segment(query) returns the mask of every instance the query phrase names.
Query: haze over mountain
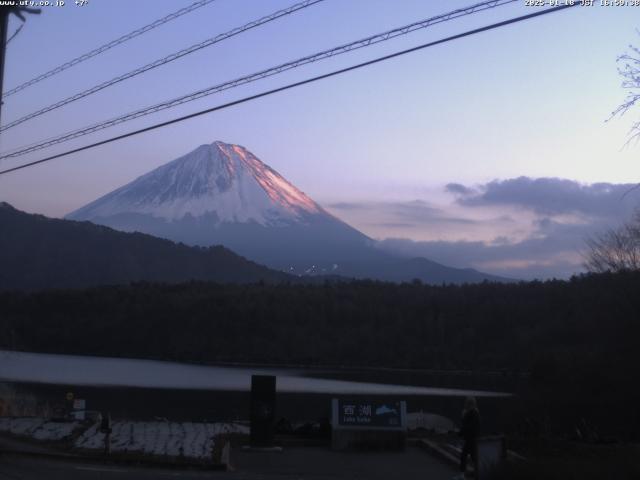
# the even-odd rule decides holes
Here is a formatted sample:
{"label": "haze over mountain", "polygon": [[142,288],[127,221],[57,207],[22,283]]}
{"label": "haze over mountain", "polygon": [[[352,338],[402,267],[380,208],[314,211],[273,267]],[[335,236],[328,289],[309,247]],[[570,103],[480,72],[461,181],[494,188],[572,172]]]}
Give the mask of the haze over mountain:
{"label": "haze over mountain", "polygon": [[0,290],[11,290],[84,287],[111,284],[126,284],[138,281],[150,281],[174,283],[198,280],[226,283],[282,282],[289,280],[290,276],[253,263],[220,246],[204,248],[182,245],[141,233],[125,233],[87,222],[78,222],[49,218],[39,215],[28,214],[17,210],[7,203],[0,201]]}
{"label": "haze over mountain", "polygon": [[418,279],[432,283],[451,282],[459,283],[502,279],[470,269],[453,269],[425,259],[399,259],[376,248],[374,240],[335,217],[242,146],[217,141],[209,145],[202,145],[191,152],[148,173],[71,213],[66,218],[74,220],[86,220],[124,231],[138,231],[192,245],[206,246],[220,244],[254,261],[295,274],[311,274],[324,273],[398,281]]}

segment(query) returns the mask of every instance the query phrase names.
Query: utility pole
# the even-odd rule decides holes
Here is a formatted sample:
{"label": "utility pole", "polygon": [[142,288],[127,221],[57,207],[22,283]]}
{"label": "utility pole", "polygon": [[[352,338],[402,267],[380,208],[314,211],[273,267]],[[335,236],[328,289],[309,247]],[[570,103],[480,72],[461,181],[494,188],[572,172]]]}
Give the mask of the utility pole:
{"label": "utility pole", "polygon": [[3,102],[2,99],[3,85],[4,71],[6,44],[7,46],[7,34],[9,18],[9,14],[13,13],[24,22],[26,20],[23,13],[36,14],[40,14],[42,10],[24,7],[11,6],[13,7],[0,7],[0,88],[0,123],[1,121],[1,114]]}
{"label": "utility pole", "polygon": [[0,125],[1,123],[1,113],[3,101],[2,102],[3,82],[4,73],[5,53],[7,37],[8,23],[9,14],[12,10],[9,8],[2,8],[0,11],[0,43],[1,41],[0,50]]}

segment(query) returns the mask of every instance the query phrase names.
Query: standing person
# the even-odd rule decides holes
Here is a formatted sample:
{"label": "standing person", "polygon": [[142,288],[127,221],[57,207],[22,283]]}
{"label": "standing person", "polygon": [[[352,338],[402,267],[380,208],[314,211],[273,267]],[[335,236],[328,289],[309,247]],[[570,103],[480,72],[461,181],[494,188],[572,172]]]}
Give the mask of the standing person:
{"label": "standing person", "polygon": [[100,430],[104,435],[104,454],[105,456],[110,454],[111,443],[110,440],[110,436],[112,432],[111,423],[110,413],[106,412],[101,412],[101,425]]}
{"label": "standing person", "polygon": [[475,397],[470,396],[466,398],[464,409],[462,413],[462,425],[460,431],[460,435],[464,441],[460,459],[460,469],[461,473],[456,479],[464,479],[466,470],[468,456],[470,455],[473,461],[474,469],[477,469],[477,439],[479,434],[480,424],[480,418]]}

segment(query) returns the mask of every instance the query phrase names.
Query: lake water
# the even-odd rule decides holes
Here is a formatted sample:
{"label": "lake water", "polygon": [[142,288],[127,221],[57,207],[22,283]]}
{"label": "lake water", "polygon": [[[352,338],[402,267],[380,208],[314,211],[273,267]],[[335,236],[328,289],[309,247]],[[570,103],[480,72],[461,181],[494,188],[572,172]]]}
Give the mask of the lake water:
{"label": "lake water", "polygon": [[456,380],[408,371],[370,370],[363,371],[344,369],[337,370],[246,368],[207,366],[147,360],[65,355],[4,351],[0,350],[0,382],[11,385],[11,389],[47,402],[61,402],[69,390],[78,398],[85,398],[89,409],[108,410],[116,417],[146,419],[164,416],[173,420],[230,420],[248,418],[250,382],[252,374],[272,374],[277,376],[278,414],[292,420],[310,420],[329,416],[330,399],[334,397],[363,397],[407,400],[409,411],[426,410],[457,419],[465,396],[475,395],[488,412],[498,412],[509,398],[510,393],[473,388],[454,388],[449,385],[474,384],[464,376]]}
{"label": "lake water", "polygon": [[284,393],[301,393],[351,395],[385,395],[460,396],[495,397],[509,395],[499,392],[364,382],[332,378],[337,372],[326,371],[327,378],[317,378],[324,372],[287,369],[267,369],[206,366],[149,360],[80,356],[4,351],[0,351],[0,381],[63,385],[129,387],[164,389],[184,389],[226,391],[249,391],[252,374],[271,374],[277,376],[277,391]]}

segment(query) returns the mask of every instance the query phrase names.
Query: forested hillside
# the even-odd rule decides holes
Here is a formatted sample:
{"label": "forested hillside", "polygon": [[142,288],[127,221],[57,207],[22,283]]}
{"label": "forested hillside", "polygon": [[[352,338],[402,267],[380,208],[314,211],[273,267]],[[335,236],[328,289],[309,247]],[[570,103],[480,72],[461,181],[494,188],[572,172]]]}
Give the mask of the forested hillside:
{"label": "forested hillside", "polygon": [[247,260],[220,246],[205,248],[191,247],[139,233],[125,233],[87,222],[79,222],[47,218],[41,215],[32,215],[17,210],[6,203],[0,202],[0,290],[40,289],[49,288],[71,288],[110,284],[123,284],[143,280],[177,283],[194,279],[224,282],[284,281],[288,276]]}

